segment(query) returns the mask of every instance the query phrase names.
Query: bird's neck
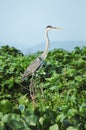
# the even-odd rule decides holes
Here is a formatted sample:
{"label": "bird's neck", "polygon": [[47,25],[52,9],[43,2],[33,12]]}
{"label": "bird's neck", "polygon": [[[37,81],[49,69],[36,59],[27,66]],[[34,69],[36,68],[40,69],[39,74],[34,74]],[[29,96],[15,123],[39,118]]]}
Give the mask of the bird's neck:
{"label": "bird's neck", "polygon": [[46,44],[45,49],[41,56],[44,60],[45,59],[47,55],[48,51],[48,50],[50,43],[48,35],[48,31],[45,31]]}

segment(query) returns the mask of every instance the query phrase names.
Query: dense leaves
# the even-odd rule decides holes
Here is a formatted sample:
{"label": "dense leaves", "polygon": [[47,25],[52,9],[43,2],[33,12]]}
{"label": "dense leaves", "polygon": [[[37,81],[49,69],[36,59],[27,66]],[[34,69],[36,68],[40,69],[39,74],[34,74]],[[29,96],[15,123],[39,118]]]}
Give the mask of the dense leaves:
{"label": "dense leaves", "polygon": [[25,56],[18,50],[12,47],[12,48],[8,46],[4,46],[0,48],[0,91],[0,130],[8,130],[6,129],[13,130],[59,130],[85,130],[86,128],[86,47],[81,48],[77,47],[71,52],[68,52],[62,49],[56,49],[50,52],[49,53],[45,63],[44,64],[43,68],[42,68],[37,72],[33,78],[32,83],[33,88],[35,88],[35,97],[34,99],[30,97],[30,89],[29,84],[30,86],[31,77],[30,77],[23,82],[21,81],[21,77],[24,71],[31,62],[33,60],[40,54],[40,52],[32,55],[26,56]]}

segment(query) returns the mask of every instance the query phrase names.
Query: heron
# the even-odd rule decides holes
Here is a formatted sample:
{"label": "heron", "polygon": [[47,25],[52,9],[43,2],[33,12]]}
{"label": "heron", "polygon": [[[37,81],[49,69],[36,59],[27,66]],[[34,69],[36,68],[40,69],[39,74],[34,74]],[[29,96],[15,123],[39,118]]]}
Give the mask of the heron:
{"label": "heron", "polygon": [[54,27],[50,25],[48,25],[45,30],[45,34],[46,44],[45,48],[42,54],[35,59],[27,68],[22,76],[22,80],[23,80],[28,77],[32,75],[43,66],[44,60],[46,59],[48,52],[49,47],[50,45],[50,41],[48,35],[48,31],[53,30],[62,30],[62,28]]}

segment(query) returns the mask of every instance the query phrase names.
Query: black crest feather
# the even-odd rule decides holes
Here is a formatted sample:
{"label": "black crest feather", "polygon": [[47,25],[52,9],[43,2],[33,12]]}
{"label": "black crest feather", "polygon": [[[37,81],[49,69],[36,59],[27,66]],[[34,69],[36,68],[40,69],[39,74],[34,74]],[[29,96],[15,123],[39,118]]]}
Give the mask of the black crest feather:
{"label": "black crest feather", "polygon": [[51,28],[53,26],[49,25],[45,28]]}

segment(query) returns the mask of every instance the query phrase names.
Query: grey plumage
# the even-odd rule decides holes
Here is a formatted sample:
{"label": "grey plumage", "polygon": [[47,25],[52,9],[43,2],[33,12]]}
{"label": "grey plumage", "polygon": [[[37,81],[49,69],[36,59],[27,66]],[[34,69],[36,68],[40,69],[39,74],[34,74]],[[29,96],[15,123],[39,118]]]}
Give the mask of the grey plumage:
{"label": "grey plumage", "polygon": [[27,68],[24,73],[22,77],[22,81],[25,77],[29,77],[31,75],[40,68],[43,64],[43,59],[40,57],[39,57],[35,59]]}
{"label": "grey plumage", "polygon": [[50,44],[48,35],[48,31],[51,30],[62,30],[62,28],[59,28],[53,27],[49,25],[49,26],[46,27],[45,32],[46,42],[46,46],[44,52],[31,63],[27,68],[22,76],[22,80],[26,79],[25,78],[30,76],[36,71],[43,65],[43,62],[46,58],[48,53],[48,49]]}

